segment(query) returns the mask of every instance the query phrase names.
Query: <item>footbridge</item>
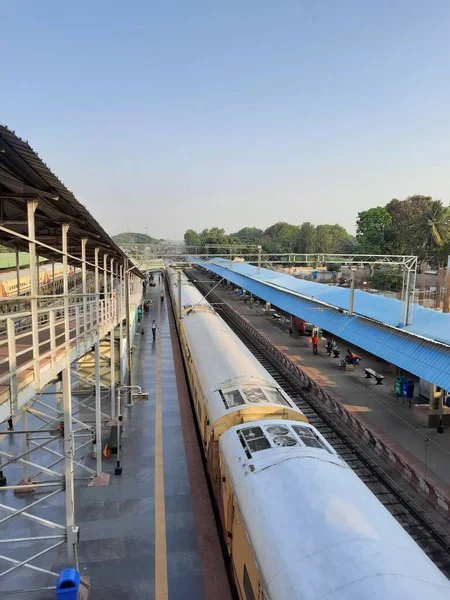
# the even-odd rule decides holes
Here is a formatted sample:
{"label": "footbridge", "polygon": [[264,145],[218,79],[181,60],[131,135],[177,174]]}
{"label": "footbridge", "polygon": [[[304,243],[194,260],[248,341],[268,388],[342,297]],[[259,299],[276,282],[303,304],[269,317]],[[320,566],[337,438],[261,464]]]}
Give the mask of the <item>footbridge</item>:
{"label": "footbridge", "polygon": [[[30,285],[26,295],[21,295],[19,284],[16,293],[0,299],[0,421],[3,425],[0,432],[0,594],[54,588],[59,571],[47,565],[56,564],[76,565],[79,533],[75,518],[74,481],[83,481],[89,485],[106,485],[109,479],[102,474],[102,440],[110,426],[120,426],[120,416],[116,408],[116,390],[127,383],[136,309],[142,298],[142,275],[89,212],[61,182],[25,141],[4,126],[0,126],[0,243],[15,252],[18,278],[21,252],[28,252]],[[59,286],[41,286],[40,270],[60,272]],[[95,467],[87,466],[85,458],[96,453]]]}

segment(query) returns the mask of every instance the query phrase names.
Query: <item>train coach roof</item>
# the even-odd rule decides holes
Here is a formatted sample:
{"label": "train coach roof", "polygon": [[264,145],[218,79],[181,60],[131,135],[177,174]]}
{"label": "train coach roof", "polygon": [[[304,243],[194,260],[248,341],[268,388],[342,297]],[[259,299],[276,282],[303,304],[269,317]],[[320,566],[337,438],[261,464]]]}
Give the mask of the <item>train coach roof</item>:
{"label": "train coach roof", "polygon": [[249,456],[238,434],[242,430],[257,427],[265,428],[274,427],[309,428],[299,423],[260,421],[229,429],[220,438],[220,451],[269,597],[281,600],[328,600],[391,600],[403,598],[410,600],[443,600],[449,597],[450,583],[353,471],[334,454],[324,449],[295,447],[261,448]]}
{"label": "train coach roof", "polygon": [[[39,203],[35,215],[36,240],[61,251],[61,226],[65,223],[69,224],[69,254],[76,258],[81,258],[81,239],[87,237],[86,257],[89,262],[94,263],[94,249],[99,246],[101,255],[107,254],[109,259],[123,260],[126,255],[99,224],[90,213],[61,182],[28,144],[5,126],[0,125],[0,189],[2,226],[18,235],[13,235],[6,231],[0,229],[0,244],[28,252],[28,241],[20,236],[28,236],[26,200],[36,199]],[[38,246],[39,255],[50,258],[61,259],[60,254],[42,246]],[[77,260],[68,258],[70,263],[79,264]],[[139,270],[135,269],[136,274],[143,277]]]}

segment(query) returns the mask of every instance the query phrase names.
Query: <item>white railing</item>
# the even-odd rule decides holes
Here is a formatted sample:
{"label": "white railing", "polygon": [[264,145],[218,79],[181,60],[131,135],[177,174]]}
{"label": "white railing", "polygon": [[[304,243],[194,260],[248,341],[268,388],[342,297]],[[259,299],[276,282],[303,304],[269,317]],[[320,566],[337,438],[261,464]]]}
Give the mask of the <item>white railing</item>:
{"label": "white railing", "polygon": [[[37,337],[33,329],[33,314],[30,308],[30,298],[27,298],[29,310],[23,310],[20,304],[20,311],[0,313],[0,423],[16,412],[47,382],[56,377],[60,369],[58,363],[62,361],[67,351],[72,362],[90,349],[96,341],[104,337],[125,318],[125,304],[123,294],[109,293],[100,295],[90,294],[85,295],[73,293],[67,296],[39,297],[36,322],[38,329]],[[134,312],[141,299],[141,289],[130,291],[130,311]],[[66,344],[66,309],[68,318],[68,340]],[[21,393],[25,388],[29,388],[27,393]],[[45,371],[45,377],[40,377]]]}

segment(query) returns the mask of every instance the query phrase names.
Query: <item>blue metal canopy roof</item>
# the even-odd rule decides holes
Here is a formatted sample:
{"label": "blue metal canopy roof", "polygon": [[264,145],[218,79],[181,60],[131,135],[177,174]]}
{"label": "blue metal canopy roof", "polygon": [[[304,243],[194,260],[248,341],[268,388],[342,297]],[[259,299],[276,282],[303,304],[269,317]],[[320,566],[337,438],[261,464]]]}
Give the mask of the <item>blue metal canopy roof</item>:
{"label": "blue metal canopy roof", "polygon": [[258,273],[257,267],[244,263],[232,262],[230,270],[230,261],[220,259],[199,263],[205,268],[221,276],[285,311],[306,320],[355,345],[419,377],[432,382],[446,390],[450,389],[450,315],[420,307],[414,307],[413,324],[399,329],[401,301],[355,290],[354,313],[353,317],[341,311],[348,311],[350,290],[298,279],[291,276],[264,269]]}

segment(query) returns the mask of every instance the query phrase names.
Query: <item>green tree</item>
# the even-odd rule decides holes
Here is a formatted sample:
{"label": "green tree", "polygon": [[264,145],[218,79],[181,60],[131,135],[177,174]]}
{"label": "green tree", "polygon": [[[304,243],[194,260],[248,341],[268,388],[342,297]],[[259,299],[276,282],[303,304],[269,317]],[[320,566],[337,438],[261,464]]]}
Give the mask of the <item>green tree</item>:
{"label": "green tree", "polygon": [[354,251],[355,247],[355,241],[354,237],[347,232],[345,228],[338,224],[328,225],[324,226],[328,228],[329,234],[331,237],[331,248],[330,252],[335,254],[344,253],[348,253]]}
{"label": "green tree", "polygon": [[402,275],[401,268],[397,266],[386,266],[374,270],[374,272],[370,280],[370,286],[378,290],[393,291],[399,291],[402,281]]}
{"label": "green tree", "polygon": [[358,252],[365,253],[383,254],[386,250],[386,236],[389,236],[390,229],[392,225],[392,216],[386,207],[375,207],[358,213],[357,224],[357,236],[356,234]]}
{"label": "green tree", "polygon": [[430,259],[435,262],[440,250],[444,247],[446,243],[450,241],[450,207],[444,207],[440,200],[432,200],[421,217],[418,229],[419,239],[421,239],[421,246],[419,254],[423,259]]}
{"label": "green tree", "polygon": [[298,235],[296,251],[303,254],[312,254],[316,252],[316,227],[309,222],[305,222],[300,226]]}
{"label": "green tree", "polygon": [[202,243],[200,235],[195,231],[191,229],[189,229],[185,232],[184,237],[184,241],[186,245],[187,246],[194,247],[198,247],[202,246]]}
{"label": "green tree", "polygon": [[403,201],[396,199],[391,200],[385,207],[390,214],[392,219],[391,226],[386,235],[386,251],[393,254],[421,255],[422,242],[420,230],[420,225],[422,222],[423,216],[432,203],[432,197],[420,195],[416,195],[407,198]]}
{"label": "green tree", "polygon": [[297,226],[289,224],[285,222],[279,222],[267,228],[264,233],[263,244],[266,251],[270,253],[289,253],[294,252],[297,242],[299,228]]}
{"label": "green tree", "polygon": [[333,253],[333,239],[331,231],[329,225],[318,225],[316,228],[316,251],[320,253]]}
{"label": "green tree", "polygon": [[258,228],[254,227],[244,227],[235,233],[231,234],[232,237],[237,239],[240,243],[247,244],[252,244],[256,245],[261,244],[264,235],[264,231]]}

